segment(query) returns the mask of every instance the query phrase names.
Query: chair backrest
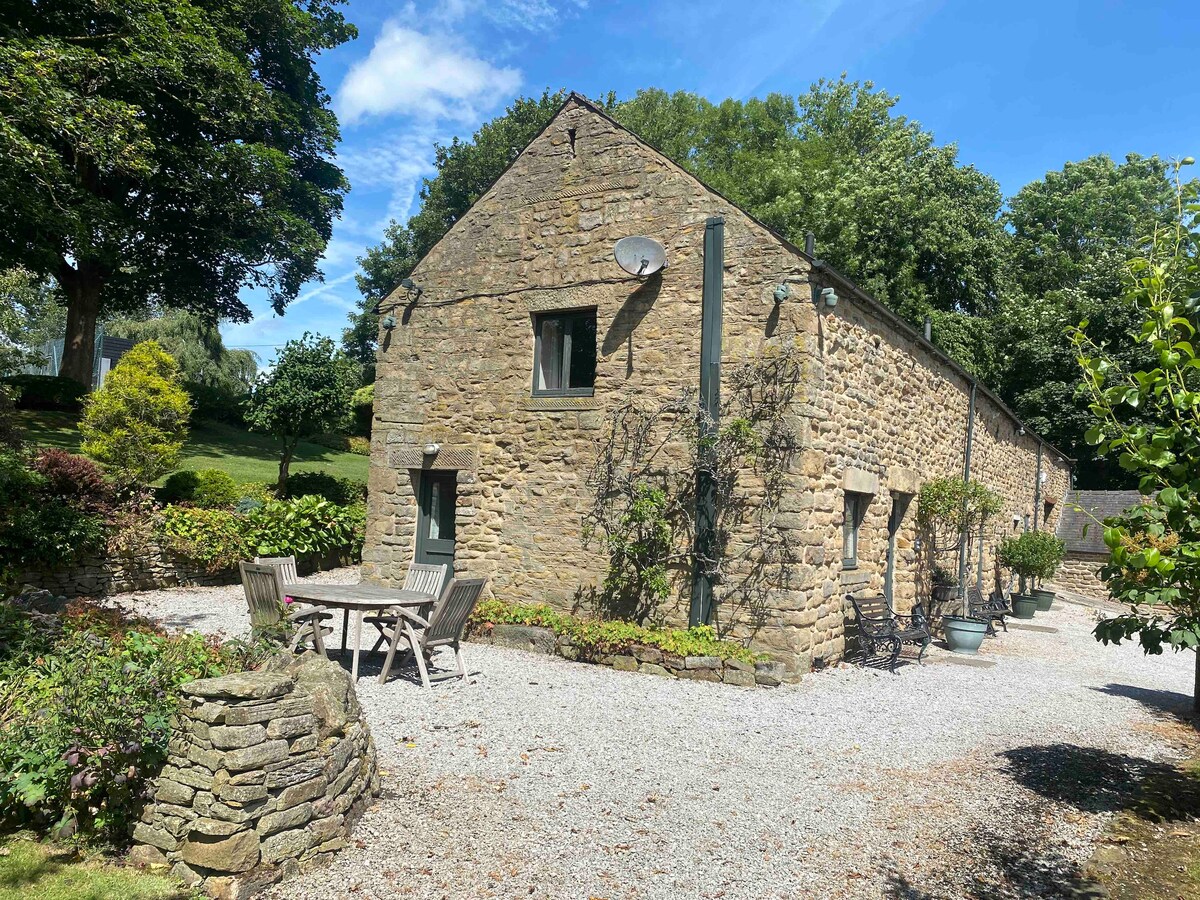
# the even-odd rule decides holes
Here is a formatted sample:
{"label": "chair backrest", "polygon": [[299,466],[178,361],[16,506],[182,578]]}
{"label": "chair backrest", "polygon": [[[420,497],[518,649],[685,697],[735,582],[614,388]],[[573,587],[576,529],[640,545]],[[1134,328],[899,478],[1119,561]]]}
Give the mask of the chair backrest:
{"label": "chair backrest", "polygon": [[985,603],[980,586],[977,582],[976,584],[968,589],[968,608],[973,609],[983,607]]}
{"label": "chair backrest", "polygon": [[486,583],[486,579],[457,579],[450,582],[434,609],[429,625],[422,633],[420,642],[425,648],[453,642],[459,639],[469,618],[480,598]]}
{"label": "chair backrest", "polygon": [[294,583],[298,581],[298,577],[296,565],[296,558],[293,556],[285,557],[255,557],[254,564],[269,565],[274,566],[280,569],[280,575],[283,583]]}
{"label": "chair backrest", "polygon": [[882,595],[870,597],[857,598],[850,594],[849,598],[858,618],[877,619],[883,620],[891,618],[892,614],[886,598]]}
{"label": "chair backrest", "polygon": [[409,566],[403,588],[428,594],[435,598],[439,596],[446,575],[447,565],[414,564]]}
{"label": "chair backrest", "polygon": [[284,601],[279,567],[265,564],[240,562],[239,567],[248,605],[251,625],[256,628],[275,626],[282,620]]}

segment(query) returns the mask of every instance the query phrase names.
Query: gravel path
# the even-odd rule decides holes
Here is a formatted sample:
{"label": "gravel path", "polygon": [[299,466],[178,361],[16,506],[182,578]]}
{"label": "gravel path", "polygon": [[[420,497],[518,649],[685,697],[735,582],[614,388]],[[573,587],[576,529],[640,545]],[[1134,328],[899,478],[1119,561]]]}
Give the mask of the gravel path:
{"label": "gravel path", "polygon": [[[800,686],[750,690],[654,678],[486,646],[468,646],[471,682],[424,691],[406,680],[379,686],[366,666],[358,688],[380,751],[385,790],[354,833],[358,843],[331,865],[274,889],[273,898],[670,898],[848,898],[1071,897],[1080,889],[1079,872],[1108,816],[1126,802],[1130,779],[1180,754],[1184,732],[1170,713],[1188,702],[1191,657],[1145,658],[1135,647],[1103,648],[1090,635],[1094,612],[1061,603],[1035,621],[1058,631],[1014,629],[984,646],[991,667],[969,666],[937,650],[925,667],[906,666],[896,675],[846,665],[810,676]],[[202,589],[124,596],[118,601],[190,627],[236,632],[240,589]],[[346,570],[319,576],[326,580],[350,580]]]}

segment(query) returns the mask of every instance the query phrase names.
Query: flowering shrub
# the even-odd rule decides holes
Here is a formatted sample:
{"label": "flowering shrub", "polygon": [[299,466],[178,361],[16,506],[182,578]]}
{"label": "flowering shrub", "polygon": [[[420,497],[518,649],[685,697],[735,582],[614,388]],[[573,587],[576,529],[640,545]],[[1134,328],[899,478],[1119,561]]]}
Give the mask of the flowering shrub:
{"label": "flowering shrub", "polygon": [[159,518],[161,531],[167,548],[173,554],[200,565],[211,573],[236,568],[238,562],[255,555],[246,517],[230,511],[192,507],[168,506],[162,510]]}
{"label": "flowering shrub", "polygon": [[240,670],[259,661],[267,649],[233,642],[223,645],[195,633],[167,634],[144,621],[83,601],[75,601],[59,614],[37,612],[35,604],[50,597],[43,592],[0,604],[0,826],[58,827],[66,832],[117,844],[126,842],[147,798],[148,784],[164,762],[181,685],[193,679]]}
{"label": "flowering shrub", "polygon": [[734,642],[718,640],[713,626],[701,625],[685,629],[677,629],[643,625],[621,620],[579,619],[556,611],[545,605],[510,604],[496,600],[485,600],[478,604],[470,620],[471,628],[476,630],[498,624],[514,624],[543,627],[553,630],[557,635],[569,638],[579,651],[580,658],[591,659],[625,652],[635,646],[653,647],[676,656],[714,656],[725,660],[732,659],[754,663],[759,657],[747,648]]}

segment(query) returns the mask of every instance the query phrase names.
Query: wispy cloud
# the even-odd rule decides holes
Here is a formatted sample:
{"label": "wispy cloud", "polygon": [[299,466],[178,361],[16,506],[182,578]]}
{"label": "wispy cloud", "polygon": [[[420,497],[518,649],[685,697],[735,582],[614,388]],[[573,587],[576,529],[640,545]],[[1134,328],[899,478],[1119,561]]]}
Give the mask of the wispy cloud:
{"label": "wispy cloud", "polygon": [[588,0],[569,0],[559,3],[548,0],[448,0],[440,4],[434,14],[435,22],[453,25],[472,17],[482,17],[498,27],[536,32],[548,30],[560,22],[564,17],[588,6]]}
{"label": "wispy cloud", "polygon": [[391,19],[383,27],[367,57],[353,65],[338,89],[334,104],[340,119],[351,126],[368,116],[402,115],[436,119],[473,120],[501,99],[513,94],[521,85],[521,73],[517,68],[497,66],[477,56],[461,38],[449,33],[426,34],[400,25]]}

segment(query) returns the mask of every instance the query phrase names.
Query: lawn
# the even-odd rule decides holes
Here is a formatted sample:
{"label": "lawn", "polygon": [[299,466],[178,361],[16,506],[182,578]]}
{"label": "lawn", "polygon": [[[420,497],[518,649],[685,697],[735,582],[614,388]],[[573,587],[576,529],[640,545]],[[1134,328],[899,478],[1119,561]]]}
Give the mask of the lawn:
{"label": "lawn", "polygon": [[196,895],[165,875],[155,875],[117,866],[98,859],[87,859],[76,856],[72,850],[50,846],[18,837],[0,842],[0,900],[110,900],[115,897],[124,900],[186,900]]}
{"label": "lawn", "polygon": [[[272,438],[219,423],[201,422],[193,425],[183,450],[182,469],[218,469],[227,472],[238,482],[275,482],[278,474],[279,445]],[[55,447],[78,453],[80,441],[76,416],[68,413],[19,411],[17,420],[27,442],[34,445]],[[369,457],[334,450],[306,442],[300,442],[290,473],[322,470],[339,477],[367,479]]]}

